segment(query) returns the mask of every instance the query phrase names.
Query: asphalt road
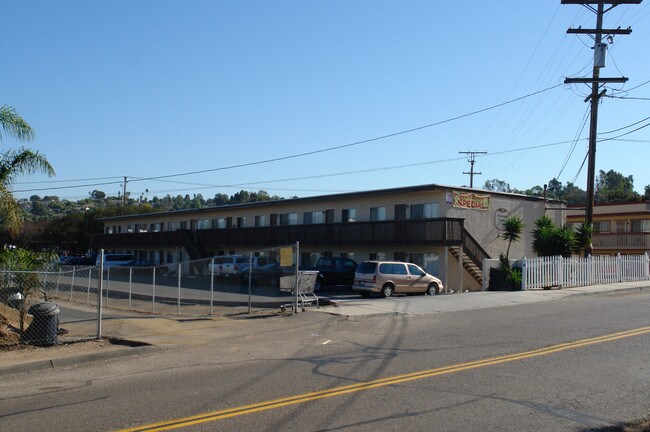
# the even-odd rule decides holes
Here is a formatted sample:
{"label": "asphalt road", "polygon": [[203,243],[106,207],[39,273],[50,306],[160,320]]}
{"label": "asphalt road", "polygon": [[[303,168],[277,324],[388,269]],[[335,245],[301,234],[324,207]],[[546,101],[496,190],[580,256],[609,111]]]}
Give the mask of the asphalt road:
{"label": "asphalt road", "polygon": [[36,425],[42,429],[64,431],[114,430],[170,421],[187,431],[406,431],[522,431],[586,431],[650,415],[650,293],[643,291],[582,297],[517,306],[418,316],[382,315],[350,319],[319,313],[306,313],[288,317],[223,322],[209,341],[180,341],[177,348],[126,359],[5,377],[0,382],[0,430],[33,431]]}

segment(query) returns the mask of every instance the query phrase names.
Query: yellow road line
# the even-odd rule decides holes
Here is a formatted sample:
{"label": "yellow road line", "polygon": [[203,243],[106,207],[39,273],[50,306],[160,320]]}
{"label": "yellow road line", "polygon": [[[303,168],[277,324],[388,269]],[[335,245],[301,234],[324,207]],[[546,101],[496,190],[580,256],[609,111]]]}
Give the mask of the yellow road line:
{"label": "yellow road line", "polygon": [[575,341],[519,353],[479,360],[406,374],[399,375],[340,387],[297,395],[207,413],[160,422],[122,430],[121,432],[144,432],[163,431],[185,427],[263,411],[356,392],[447,374],[546,355],[587,346],[650,333],[650,326],[635,329],[592,338]]}

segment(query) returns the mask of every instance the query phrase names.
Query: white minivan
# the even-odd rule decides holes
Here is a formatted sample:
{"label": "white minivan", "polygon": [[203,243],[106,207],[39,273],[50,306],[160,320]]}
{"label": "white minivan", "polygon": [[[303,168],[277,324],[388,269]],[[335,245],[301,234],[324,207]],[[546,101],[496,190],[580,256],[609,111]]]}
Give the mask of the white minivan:
{"label": "white minivan", "polygon": [[[134,255],[130,254],[122,253],[109,253],[104,255],[104,269],[116,266],[124,265],[128,262],[136,259]],[[96,266],[99,266],[101,262],[101,254],[99,254],[96,259]]]}

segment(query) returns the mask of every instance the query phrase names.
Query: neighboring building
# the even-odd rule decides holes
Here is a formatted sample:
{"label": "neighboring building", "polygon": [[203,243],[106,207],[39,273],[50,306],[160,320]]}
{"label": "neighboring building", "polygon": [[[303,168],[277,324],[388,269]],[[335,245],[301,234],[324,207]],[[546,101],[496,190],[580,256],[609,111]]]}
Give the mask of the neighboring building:
{"label": "neighboring building", "polygon": [[[499,237],[501,220],[515,214],[522,217],[526,227],[521,241],[511,245],[510,257],[532,256],[530,232],[536,219],[545,214],[547,204],[556,208],[565,208],[563,203],[556,201],[545,202],[544,198],[430,184],[417,186],[232,205],[199,209],[106,218],[102,220],[105,228],[104,234],[93,237],[93,248],[124,252],[129,252],[162,264],[170,264],[219,255],[253,251],[300,242],[301,262],[307,265],[319,256],[346,256],[359,262],[370,259],[402,260],[416,263],[443,280],[444,284],[452,289],[477,290],[481,287],[481,271],[483,259],[504,253],[508,244]],[[550,211],[549,215],[559,223],[563,223],[564,211]]]}
{"label": "neighboring building", "polygon": [[[642,254],[650,251],[650,201],[642,202],[606,203],[596,203],[594,207],[593,220],[593,231],[592,238],[593,254],[609,255],[622,254]],[[567,208],[567,224],[578,224],[584,221],[585,215],[585,208],[575,206]]]}

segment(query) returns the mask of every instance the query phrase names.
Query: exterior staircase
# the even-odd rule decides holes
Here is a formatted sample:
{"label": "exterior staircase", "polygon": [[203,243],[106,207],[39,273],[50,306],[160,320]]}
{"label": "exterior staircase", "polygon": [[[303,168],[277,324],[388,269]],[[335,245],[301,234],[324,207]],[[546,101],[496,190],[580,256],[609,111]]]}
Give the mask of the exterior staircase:
{"label": "exterior staircase", "polygon": [[[481,286],[483,281],[483,273],[482,271],[484,259],[490,259],[490,257],[487,253],[465,228],[463,228],[463,267]],[[460,247],[449,247],[450,254],[457,260],[459,260],[460,251]]]}
{"label": "exterior staircase", "polygon": [[198,260],[210,257],[206,250],[192,238],[193,236],[191,232],[187,230],[184,230],[182,236],[183,247],[189,255],[191,260]]}

